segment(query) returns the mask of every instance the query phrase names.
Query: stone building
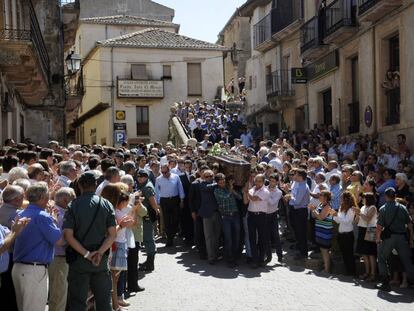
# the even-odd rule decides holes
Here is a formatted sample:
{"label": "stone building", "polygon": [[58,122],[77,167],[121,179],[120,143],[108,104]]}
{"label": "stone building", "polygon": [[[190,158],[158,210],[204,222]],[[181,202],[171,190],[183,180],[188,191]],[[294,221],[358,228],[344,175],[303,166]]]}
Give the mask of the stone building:
{"label": "stone building", "polygon": [[96,46],[85,59],[83,71],[87,86],[78,118],[73,122],[76,129],[76,139],[77,143],[112,145],[117,145],[127,139],[130,145],[157,140],[166,143],[169,131],[168,124],[170,116],[170,108],[173,103],[188,99],[194,102],[197,98],[210,102],[214,100],[219,87],[223,85],[223,69],[222,54],[225,47],[189,38],[168,30],[156,28],[147,28],[142,30],[107,40],[99,41]]}
{"label": "stone building", "polygon": [[[246,63],[248,115],[248,120],[252,123],[257,122],[263,129],[265,136],[275,136],[282,130],[304,130],[323,125],[327,126],[331,125],[339,130],[341,135],[354,134],[378,134],[381,140],[395,143],[396,134],[405,133],[409,139],[414,132],[414,89],[409,85],[414,78],[412,68],[414,57],[412,51],[414,47],[414,0],[408,0],[299,0],[295,1],[273,0],[248,0],[239,10],[241,16],[250,17],[252,56]],[[414,148],[414,140],[410,139],[409,144]]]}
{"label": "stone building", "polygon": [[[77,1],[37,0],[0,0],[0,91],[1,105],[0,120],[1,128],[0,137],[2,144],[6,138],[12,138],[19,142],[29,137],[34,143],[45,144],[52,139],[64,142],[65,93],[64,88],[64,50],[74,43],[70,39],[77,21],[79,10]],[[69,10],[64,6],[71,1]]]}
{"label": "stone building", "polygon": [[[340,130],[341,134],[379,134],[380,138],[391,143],[395,143],[397,134],[404,133],[409,138],[414,134],[414,89],[411,85],[414,78],[413,66],[414,62],[414,0],[369,0],[351,1],[335,0],[333,1],[306,1],[305,10],[305,23],[302,27],[301,53],[309,79],[308,88],[309,116],[311,126],[318,124],[332,125]],[[409,145],[414,148],[414,139],[409,139]]]}
{"label": "stone building", "polygon": [[226,86],[233,78],[235,82],[235,88],[237,92],[237,82],[239,78],[245,78],[246,74],[246,62],[251,56],[250,25],[249,18],[241,16],[239,9],[236,10],[219,34],[217,43],[227,48],[230,51],[224,55],[224,81]]}
{"label": "stone building", "polygon": [[303,6],[301,0],[284,1],[258,0],[260,1],[248,0],[240,9],[241,16],[249,17],[250,21],[251,44],[252,52],[251,58],[247,60],[246,69],[247,101],[247,115],[249,123],[256,123],[262,130],[265,137],[274,137],[279,135],[283,129],[302,130],[306,128],[306,115],[307,111],[305,91],[305,86],[293,84],[291,80],[291,68],[301,67],[299,44],[300,44],[300,28],[303,22]]}
{"label": "stone building", "polygon": [[80,18],[99,17],[106,16],[127,15],[171,22],[174,17],[174,10],[165,6],[150,0],[81,0],[80,5]]}

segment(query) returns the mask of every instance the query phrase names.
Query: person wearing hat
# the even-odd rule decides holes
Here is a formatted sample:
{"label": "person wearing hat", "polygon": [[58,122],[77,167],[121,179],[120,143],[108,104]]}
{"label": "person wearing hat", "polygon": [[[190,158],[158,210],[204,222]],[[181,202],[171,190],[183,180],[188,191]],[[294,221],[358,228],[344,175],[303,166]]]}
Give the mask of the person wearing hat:
{"label": "person wearing hat", "polygon": [[[109,249],[113,243],[116,237],[116,225],[114,208],[108,200],[95,195],[96,183],[96,178],[94,174],[90,172],[86,172],[79,177],[78,185],[82,193],[78,198],[71,202],[65,214],[63,223],[64,237],[67,242],[68,246],[66,250],[66,259],[69,265],[68,282],[68,301],[70,310],[78,311],[83,311],[87,309],[88,290],[91,289],[95,298],[97,310],[112,311],[111,298],[111,294],[112,284],[108,266],[108,259]],[[123,223],[118,224],[122,227]]]}
{"label": "person wearing hat", "polygon": [[120,152],[116,152],[114,160],[115,158],[116,167],[120,168],[118,169],[122,168],[123,162],[124,164],[125,157],[124,153]]}
{"label": "person wearing hat", "polygon": [[384,291],[390,291],[389,274],[387,262],[390,258],[393,248],[397,251],[402,264],[409,280],[414,281],[414,266],[410,257],[410,246],[406,239],[407,227],[409,227],[412,235],[412,220],[405,206],[397,202],[396,201],[396,190],[392,187],[390,187],[385,190],[385,199],[386,203],[379,209],[378,216],[376,234],[376,241],[378,245],[378,265],[381,283],[376,286],[376,288]]}
{"label": "person wearing hat", "polygon": [[[154,238],[153,225],[157,220],[157,216],[159,213],[159,207],[156,201],[156,196],[154,186],[149,179],[149,175],[147,171],[140,169],[137,174],[137,190],[141,192],[144,198],[143,205],[147,207],[148,213],[143,219],[143,242],[147,256],[146,261],[142,264],[140,264],[139,271],[147,271],[149,272],[154,270],[154,263],[156,252],[156,247]],[[138,259],[138,253],[137,256]]]}

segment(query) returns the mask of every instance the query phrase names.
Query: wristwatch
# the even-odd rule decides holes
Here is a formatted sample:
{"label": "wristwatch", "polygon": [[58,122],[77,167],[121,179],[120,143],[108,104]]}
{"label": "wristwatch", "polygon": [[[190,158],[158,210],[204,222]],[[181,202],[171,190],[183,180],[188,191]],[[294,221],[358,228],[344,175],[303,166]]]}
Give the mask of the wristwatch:
{"label": "wristwatch", "polygon": [[90,254],[90,251],[87,251],[83,257],[86,259]]}

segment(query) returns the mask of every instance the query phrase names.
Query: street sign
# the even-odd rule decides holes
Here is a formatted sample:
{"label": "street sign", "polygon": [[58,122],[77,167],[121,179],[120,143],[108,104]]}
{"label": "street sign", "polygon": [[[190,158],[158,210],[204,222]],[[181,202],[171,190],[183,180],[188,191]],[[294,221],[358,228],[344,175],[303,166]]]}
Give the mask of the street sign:
{"label": "street sign", "polygon": [[117,110],[116,113],[116,120],[119,121],[125,121],[126,114],[124,110]]}
{"label": "street sign", "polygon": [[308,81],[307,73],[306,68],[291,68],[291,76],[292,84],[306,84]]}
{"label": "street sign", "polygon": [[126,131],[126,123],[114,123],[114,130],[121,130]]}
{"label": "street sign", "polygon": [[121,144],[125,142],[126,140],[126,131],[124,130],[115,130],[114,134],[115,138],[115,143],[117,144]]}

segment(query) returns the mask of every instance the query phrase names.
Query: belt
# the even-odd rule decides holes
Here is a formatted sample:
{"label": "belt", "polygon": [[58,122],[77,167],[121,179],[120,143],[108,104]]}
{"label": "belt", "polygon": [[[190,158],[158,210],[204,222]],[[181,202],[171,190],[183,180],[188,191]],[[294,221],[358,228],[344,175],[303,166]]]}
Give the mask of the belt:
{"label": "belt", "polygon": [[264,212],[254,212],[248,211],[249,214],[256,215],[262,215],[267,213]]}
{"label": "belt", "polygon": [[222,214],[222,216],[234,216],[239,215],[239,214],[238,210],[237,212],[225,213]]}
{"label": "belt", "polygon": [[48,264],[41,263],[31,262],[17,262],[17,263],[25,265],[38,266],[42,266],[46,268],[48,267]]}
{"label": "belt", "polygon": [[179,198],[179,196],[173,196],[171,197],[162,197],[159,199],[165,199],[169,200]]}

